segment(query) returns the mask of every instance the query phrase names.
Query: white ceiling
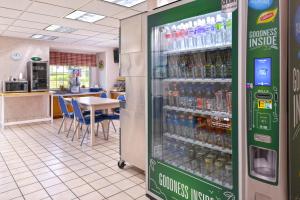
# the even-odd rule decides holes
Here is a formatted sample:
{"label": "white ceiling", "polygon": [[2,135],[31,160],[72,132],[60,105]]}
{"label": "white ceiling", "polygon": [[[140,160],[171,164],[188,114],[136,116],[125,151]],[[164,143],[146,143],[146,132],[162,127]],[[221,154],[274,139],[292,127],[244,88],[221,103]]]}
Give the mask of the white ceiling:
{"label": "white ceiling", "polygon": [[[53,41],[56,42],[71,44],[77,44],[89,46],[110,47],[117,47],[119,43],[119,33],[120,19],[126,18],[138,14],[147,10],[147,3],[145,2],[129,8],[106,2],[103,0],[0,0],[0,36],[16,37],[21,38],[30,38],[34,34],[41,34],[55,36],[59,38]],[[80,10],[106,16],[105,18],[92,24],[64,18],[67,15],[76,10]],[[78,30],[71,33],[57,33],[44,30],[47,27],[52,24],[70,27]]]}

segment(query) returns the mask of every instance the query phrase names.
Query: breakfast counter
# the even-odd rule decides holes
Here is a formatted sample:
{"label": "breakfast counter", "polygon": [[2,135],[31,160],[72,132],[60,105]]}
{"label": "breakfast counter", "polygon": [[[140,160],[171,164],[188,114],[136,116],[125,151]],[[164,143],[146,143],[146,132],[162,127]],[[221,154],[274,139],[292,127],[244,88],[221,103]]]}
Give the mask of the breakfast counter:
{"label": "breakfast counter", "polygon": [[53,122],[53,113],[52,108],[53,96],[53,92],[28,92],[24,93],[0,93],[0,123],[2,130],[6,126],[22,124],[38,122],[42,122],[49,121]]}

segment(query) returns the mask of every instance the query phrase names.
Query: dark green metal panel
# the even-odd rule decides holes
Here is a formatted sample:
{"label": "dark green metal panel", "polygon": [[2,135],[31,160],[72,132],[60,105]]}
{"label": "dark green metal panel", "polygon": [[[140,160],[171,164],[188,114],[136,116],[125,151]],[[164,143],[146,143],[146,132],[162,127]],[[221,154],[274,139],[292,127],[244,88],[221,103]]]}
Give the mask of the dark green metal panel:
{"label": "dark green metal panel", "polygon": [[[279,0],[273,0],[271,6],[266,9],[254,9],[249,6],[248,11],[248,37],[247,60],[247,121],[248,125],[247,127],[248,131],[247,135],[248,141],[248,154],[250,159],[250,153],[249,147],[251,146],[263,149],[268,149],[277,152],[277,158],[279,157],[279,114],[280,110],[279,106],[280,104],[279,100],[280,90],[279,92],[280,84],[280,48],[279,5]],[[255,72],[255,59],[271,59],[271,85],[256,85],[255,80],[258,76]],[[280,160],[277,159],[277,170],[276,181],[269,181],[261,179],[251,175],[249,167],[249,176],[257,180],[274,185],[278,185],[278,168]],[[260,140],[255,139],[256,133],[271,138],[271,142],[270,143]],[[251,164],[248,158],[248,167]],[[268,97],[260,94],[271,95]]]}

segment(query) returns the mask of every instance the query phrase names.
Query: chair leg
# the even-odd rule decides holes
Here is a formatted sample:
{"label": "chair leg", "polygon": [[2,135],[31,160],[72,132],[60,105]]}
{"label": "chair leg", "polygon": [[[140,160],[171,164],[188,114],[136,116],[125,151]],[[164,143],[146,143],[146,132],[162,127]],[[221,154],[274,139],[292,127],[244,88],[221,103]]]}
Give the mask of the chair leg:
{"label": "chair leg", "polygon": [[82,146],[84,140],[86,135],[87,134],[89,130],[88,125],[87,128],[82,139],[80,146]]}
{"label": "chair leg", "polygon": [[63,119],[59,129],[58,134],[60,134],[61,130],[66,118],[64,116]]}
{"label": "chair leg", "polygon": [[76,133],[79,127],[80,123],[78,123],[78,125],[76,127],[72,137],[72,141],[73,141]]}
{"label": "chair leg", "polygon": [[68,138],[69,134],[73,124],[74,120],[73,119],[70,126],[66,137]]}
{"label": "chair leg", "polygon": [[98,136],[99,127],[99,123],[98,122],[97,127],[96,136]]}
{"label": "chair leg", "polygon": [[110,120],[113,126],[115,132],[117,132],[117,131],[114,124],[113,120]]}

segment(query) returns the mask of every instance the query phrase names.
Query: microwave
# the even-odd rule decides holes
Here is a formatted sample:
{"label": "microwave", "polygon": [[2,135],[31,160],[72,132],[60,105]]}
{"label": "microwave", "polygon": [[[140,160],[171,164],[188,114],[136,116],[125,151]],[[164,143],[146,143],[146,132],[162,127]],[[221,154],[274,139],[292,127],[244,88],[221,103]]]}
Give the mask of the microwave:
{"label": "microwave", "polygon": [[18,92],[24,93],[28,92],[28,81],[5,81],[3,85],[3,91],[6,93],[13,93],[17,92],[20,93]]}

